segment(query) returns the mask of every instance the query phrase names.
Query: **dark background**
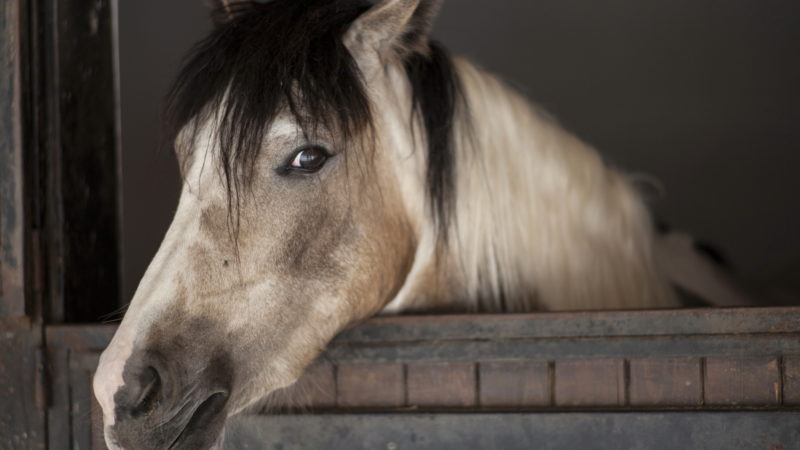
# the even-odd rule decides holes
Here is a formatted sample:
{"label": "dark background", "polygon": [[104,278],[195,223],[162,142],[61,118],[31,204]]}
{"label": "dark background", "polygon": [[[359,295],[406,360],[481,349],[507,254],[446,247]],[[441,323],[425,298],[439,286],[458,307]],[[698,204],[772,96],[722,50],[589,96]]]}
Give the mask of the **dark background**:
{"label": "dark background", "polygon": [[[556,116],[569,129],[598,148],[612,162],[630,172],[649,174],[662,182],[666,194],[652,205],[657,215],[724,250],[743,279],[768,298],[788,300],[800,294],[800,208],[798,204],[800,152],[800,3],[795,0],[681,0],[659,1],[625,0],[448,0],[438,20],[434,34],[453,51],[502,76]],[[145,268],[156,251],[177,204],[180,181],[174,156],[157,150],[160,103],[178,69],[182,55],[211,27],[203,0],[121,0],[119,10],[122,120],[123,226],[123,302],[129,301]]]}

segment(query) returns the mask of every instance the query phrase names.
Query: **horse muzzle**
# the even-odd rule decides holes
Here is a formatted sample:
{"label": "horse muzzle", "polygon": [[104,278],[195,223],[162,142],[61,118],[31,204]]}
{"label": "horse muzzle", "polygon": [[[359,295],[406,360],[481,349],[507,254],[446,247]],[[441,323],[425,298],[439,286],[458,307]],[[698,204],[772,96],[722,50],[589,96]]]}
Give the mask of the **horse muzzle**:
{"label": "horse muzzle", "polygon": [[123,371],[124,383],[114,395],[114,423],[106,428],[106,439],[110,445],[124,449],[200,449],[216,447],[220,440],[229,408],[230,388],[230,365],[217,359],[203,362],[170,360],[152,352],[133,353],[126,362]]}

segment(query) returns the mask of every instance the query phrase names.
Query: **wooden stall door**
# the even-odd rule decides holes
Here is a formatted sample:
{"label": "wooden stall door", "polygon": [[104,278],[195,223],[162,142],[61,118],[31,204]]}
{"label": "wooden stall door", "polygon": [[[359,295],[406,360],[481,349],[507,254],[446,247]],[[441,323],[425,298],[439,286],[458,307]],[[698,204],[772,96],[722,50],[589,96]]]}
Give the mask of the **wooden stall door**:
{"label": "wooden stall door", "polygon": [[[71,399],[89,400],[89,386],[61,376],[63,368],[93,367],[92,359],[80,359],[77,341],[65,355],[60,345],[48,349],[47,327],[65,323],[95,323],[119,307],[118,192],[118,119],[115,0],[5,0],[0,2],[0,449],[86,448],[66,423],[77,425],[85,419],[78,404],[62,409],[63,393],[68,392]],[[90,330],[92,325],[81,325],[76,328]]]}
{"label": "wooden stall door", "polygon": [[25,53],[24,30],[25,12],[21,1],[0,1],[0,448],[27,449],[45,448],[44,423],[43,358],[41,327],[36,318],[37,306],[33,300],[30,278],[27,244],[29,208],[25,200],[26,189],[24,173],[26,165],[23,150],[25,109]]}
{"label": "wooden stall door", "polygon": [[[800,308],[765,308],[454,316],[378,317],[340,334],[294,386],[271,395],[262,410],[234,418],[229,424],[224,449],[573,449],[782,449],[800,448]],[[90,379],[99,354],[113,335],[114,326],[76,327],[49,327],[47,338],[55,358],[54,416],[64,420],[50,423],[51,433],[72,437],[52,448],[103,448],[99,412],[90,395]]]}
{"label": "wooden stall door", "polygon": [[[41,107],[33,110],[38,126],[34,137],[40,170],[40,213],[45,237],[41,256],[46,276],[46,293],[43,298],[44,333],[48,366],[47,425],[47,448],[52,449],[86,449],[92,446],[91,431],[100,427],[99,422],[93,422],[91,379],[100,352],[109,339],[105,334],[99,345],[96,335],[99,323],[120,308],[119,195],[119,114],[116,24],[116,0],[35,0],[30,2],[31,28],[37,31],[34,71],[35,92]],[[75,332],[67,334],[60,333],[65,326]]]}
{"label": "wooden stall door", "polygon": [[65,325],[61,326],[49,326],[46,333],[52,381],[51,400],[48,411],[48,449],[54,450],[63,449],[106,449],[103,439],[101,412],[92,392],[92,379],[101,352],[107,345],[113,335],[116,326],[93,325],[74,326]]}

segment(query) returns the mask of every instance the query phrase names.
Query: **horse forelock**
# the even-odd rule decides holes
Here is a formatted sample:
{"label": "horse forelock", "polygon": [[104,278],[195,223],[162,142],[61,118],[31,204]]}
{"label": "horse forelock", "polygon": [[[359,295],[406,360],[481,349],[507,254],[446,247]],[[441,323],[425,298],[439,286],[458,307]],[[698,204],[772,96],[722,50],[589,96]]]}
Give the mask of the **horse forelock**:
{"label": "horse forelock", "polygon": [[[218,22],[208,36],[194,47],[168,95],[165,116],[164,142],[175,149],[184,173],[193,152],[193,144],[202,125],[210,119],[215,122],[219,153],[218,166],[225,182],[230,218],[235,234],[242,191],[249,185],[266,135],[278,115],[287,110],[294,118],[306,137],[327,133],[340,151],[352,146],[359,151],[368,151],[374,144],[375,130],[372,106],[362,73],[343,41],[343,36],[355,19],[370,8],[371,3],[361,0],[273,0],[265,3],[243,2],[233,5],[230,20]],[[445,237],[454,203],[455,158],[453,128],[458,105],[462,104],[461,85],[449,56],[440,45],[430,42],[429,49],[403,52],[400,57],[411,87],[412,123],[421,123],[427,145],[426,185],[432,214],[440,229],[440,236]]]}

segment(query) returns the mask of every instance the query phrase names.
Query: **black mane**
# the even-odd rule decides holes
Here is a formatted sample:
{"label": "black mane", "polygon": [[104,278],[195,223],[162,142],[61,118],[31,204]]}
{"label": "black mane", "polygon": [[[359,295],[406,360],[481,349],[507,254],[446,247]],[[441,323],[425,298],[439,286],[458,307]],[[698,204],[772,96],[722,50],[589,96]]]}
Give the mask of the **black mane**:
{"label": "black mane", "polygon": [[[231,217],[238,217],[240,193],[248,184],[265,135],[277,115],[287,107],[307,135],[319,129],[335,130],[347,143],[372,129],[371,106],[358,67],[341,39],[353,21],[370,7],[371,3],[361,0],[273,0],[268,2],[244,2],[233,5],[231,19],[219,22],[209,35],[193,48],[167,98],[164,139],[173,146],[180,131],[205,114],[215,114],[219,122],[220,165],[226,184]],[[460,97],[460,85],[449,56],[437,43],[431,43],[428,54],[410,53],[404,56],[405,69],[412,86],[414,111],[422,119],[428,143],[427,186],[430,204],[442,235],[446,234],[454,198],[454,163],[453,126],[456,107]],[[185,162],[190,148],[177,149]]]}

